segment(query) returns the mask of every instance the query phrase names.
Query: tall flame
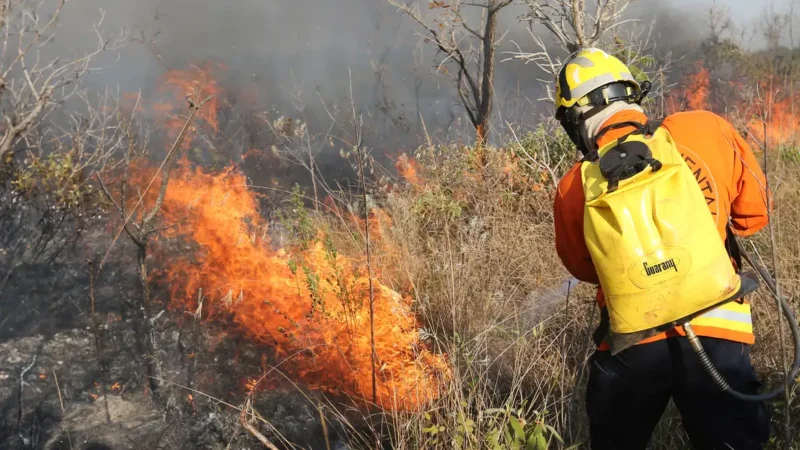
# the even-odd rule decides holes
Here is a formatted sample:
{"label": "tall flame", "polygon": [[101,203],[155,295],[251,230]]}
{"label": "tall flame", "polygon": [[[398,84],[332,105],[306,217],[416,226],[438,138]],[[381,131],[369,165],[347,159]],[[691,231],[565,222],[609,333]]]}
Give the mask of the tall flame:
{"label": "tall flame", "polygon": [[780,93],[775,89],[768,88],[769,83],[761,83],[758,88],[761,93],[754,102],[753,114],[747,124],[748,130],[756,140],[762,143],[766,142],[768,146],[787,144],[794,142],[800,137],[800,117],[795,113],[794,104],[800,97],[796,95],[794,99],[787,93]]}
{"label": "tall flame", "polygon": [[[205,102],[196,113],[197,121],[200,125],[209,127],[211,132],[216,133],[220,130],[217,115],[220,103],[219,94],[219,88],[214,73],[215,67],[210,64],[206,64],[195,70],[172,70],[163,75],[159,87],[159,92],[163,94],[171,94],[161,103],[157,103],[154,108],[168,134],[170,141],[175,140],[184,124],[184,119],[179,113],[184,110],[176,100],[188,100],[194,102]],[[197,130],[197,124],[191,124],[187,131],[187,137],[183,142],[182,149],[188,149],[193,136]]]}
{"label": "tall flame", "polygon": [[[248,186],[246,176],[234,167],[213,174],[193,165],[183,156],[178,167],[172,171],[161,210],[167,229],[160,234],[171,242],[184,241],[193,250],[176,258],[170,258],[161,273],[170,284],[170,307],[174,310],[202,311],[204,319],[234,325],[252,340],[271,350],[280,370],[313,389],[345,394],[371,402],[373,391],[373,351],[375,356],[375,400],[380,407],[392,409],[414,409],[436,396],[440,378],[448,374],[444,358],[425,348],[409,298],[404,298],[374,277],[370,279],[362,261],[345,257],[325,242],[323,233],[317,231],[317,238],[304,248],[275,248],[269,238],[269,226],[258,212],[258,197]],[[191,72],[173,71],[165,79],[179,101],[194,89],[201,89],[203,96],[217,91],[218,87],[205,70],[203,85],[196,82]],[[199,113],[198,126],[218,130],[216,103],[208,102]],[[152,166],[136,166],[128,181],[144,186],[156,171]],[[179,119],[162,122],[171,137],[184,125]],[[369,220],[370,228],[389,221],[378,211],[374,211]],[[166,102],[155,107],[175,119],[177,108]],[[157,189],[151,189],[143,199],[146,206],[154,205]],[[370,296],[373,300],[374,342],[370,332]],[[159,186],[161,174],[157,174],[153,186]],[[193,136],[188,135],[184,149]],[[166,244],[159,249],[166,252]]]}
{"label": "tall flame", "polygon": [[689,108],[693,110],[705,109],[709,108],[709,93],[710,89],[709,70],[701,65],[696,73],[689,76],[689,81],[687,93],[687,100]]}
{"label": "tall flame", "polygon": [[[739,80],[731,81],[732,92],[724,96],[730,104],[722,105],[711,104],[710,96],[711,90],[710,71],[699,61],[693,73],[686,76],[683,86],[669,96],[668,111],[674,112],[684,108],[691,110],[705,109],[718,111],[727,119],[742,126],[760,146],[766,141],[768,146],[788,144],[795,142],[800,138],[800,118],[793,108],[794,104],[800,100],[800,93],[796,94],[774,78],[760,81],[750,86]],[[787,81],[791,87],[791,81]]]}
{"label": "tall flame", "polygon": [[[304,251],[272,250],[267,233],[268,227],[258,214],[256,197],[246,186],[245,176],[230,169],[218,174],[183,168],[172,176],[163,207],[168,224],[180,224],[167,232],[168,236],[182,238],[197,245],[198,250],[191,257],[172,261],[167,271],[172,284],[173,307],[198,309],[197,294],[202,288],[207,317],[225,319],[230,315],[250,338],[273,349],[278,360],[287,360],[281,367],[317,389],[345,392],[371,400],[372,384],[369,309],[369,280],[363,268],[317,241]],[[374,302],[375,350],[377,358],[377,401],[383,407],[412,407],[432,398],[436,391],[436,371],[444,369],[444,361],[424,348],[409,301],[373,278]]]}

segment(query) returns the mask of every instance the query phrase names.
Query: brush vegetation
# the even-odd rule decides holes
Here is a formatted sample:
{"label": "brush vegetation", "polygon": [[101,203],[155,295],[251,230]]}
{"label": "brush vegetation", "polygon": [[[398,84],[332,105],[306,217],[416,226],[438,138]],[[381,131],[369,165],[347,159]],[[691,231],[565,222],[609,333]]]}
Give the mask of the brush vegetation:
{"label": "brush vegetation", "polygon": [[[375,448],[379,439],[394,449],[551,449],[586,448],[589,436],[584,401],[593,332],[600,318],[593,286],[572,283],[555,252],[552,207],[557,181],[575,162],[574,148],[557,123],[548,118],[527,124],[488,127],[491,102],[487,99],[474,122],[480,145],[464,145],[451,140],[436,143],[426,132],[420,139],[428,143],[399,158],[392,172],[379,167],[363,145],[363,125],[352,100],[351,110],[330,115],[333,123],[352,112],[352,129],[341,125],[336,145],[331,132],[321,140],[345,149],[342,160],[361,176],[357,193],[329,186],[316,161],[316,139],[302,122],[270,121],[273,157],[298,166],[299,176],[308,178],[307,188],[268,187],[283,194],[284,203],[264,213],[274,215],[289,244],[304,250],[319,240],[331,262],[340,254],[363,265],[363,271],[410,299],[427,347],[444,356],[450,375],[443,379],[433,401],[411,410],[389,408],[365,414],[360,424],[329,406],[318,410],[324,426],[324,410],[344,424],[353,448]],[[19,101],[2,114],[8,126],[0,143],[0,307],[6,310],[0,328],[27,308],[6,289],[21,268],[79,254],[86,230],[107,228],[122,236],[121,221],[133,212],[142,218],[127,235],[139,247],[138,264],[122,268],[140,278],[141,291],[135,301],[137,333],[154,343],[150,326],[158,319],[177,322],[176,315],[152,308],[149,287],[159,275],[144,263],[164,264],[165,254],[147,251],[147,240],[175,224],[154,228],[178,153],[191,154],[177,138],[165,161],[121,105],[107,96],[97,106],[79,92],[71,99],[86,100],[87,116],[64,114],[75,127],[66,131],[43,119],[66,101],[56,95],[72,80],[71,73],[87,71],[81,59],[38,69],[11,66],[34,79],[2,86],[0,93]],[[794,113],[797,53],[776,47],[756,54],[714,33],[696,50],[708,71],[689,66],[700,86],[664,82],[667,64],[660,55],[651,56],[647,45],[632,45],[617,35],[606,41],[599,34],[603,18],[608,26],[620,15],[596,17],[598,34],[579,29],[573,41],[564,36],[566,46],[605,45],[629,63],[639,79],[653,79],[655,96],[646,106],[653,114],[694,104],[726,114],[746,136],[768,175],[775,203],[772,221],[774,244],[767,230],[744,241],[778,278],[782,293],[800,310],[800,145],[791,138],[798,130]],[[784,370],[780,326],[786,339],[788,332],[774,301],[763,287],[753,298],[755,330],[754,363],[762,378],[775,386]],[[101,180],[110,171],[124,172],[122,185],[138,157],[165,163],[157,207],[148,213],[126,210],[126,199],[137,199],[141,193],[121,191],[118,204]],[[792,391],[789,405],[772,402],[773,430],[769,449],[800,445],[800,402]],[[669,406],[653,437],[652,449],[690,448],[675,407]],[[242,426],[267,447],[266,421],[256,414],[249,394],[242,408]],[[13,21],[37,43],[52,24],[26,24],[36,16],[14,3]],[[310,293],[309,309],[318,307],[319,280],[298,260],[289,260],[291,273],[303,273]],[[157,346],[130,357],[152,375],[161,373]],[[341,302],[358,302],[340,270],[333,271]],[[758,133],[758,120],[775,125],[772,113],[793,127],[788,129],[770,128],[771,143]],[[536,14],[537,1],[525,0],[532,12],[526,20],[544,25],[567,22]],[[101,268],[88,264],[94,318],[94,281]],[[438,42],[448,55],[459,54],[458,42]],[[211,109],[195,94],[191,112]],[[218,143],[207,145],[223,154],[227,137],[217,135]],[[175,395],[164,395],[164,410],[174,411]],[[552,59],[532,55],[540,66],[557,67]],[[487,12],[508,6],[511,2],[489,1]],[[450,8],[451,20],[441,27],[462,27]],[[493,69],[480,74],[488,86],[493,82]],[[196,134],[190,114],[183,129]],[[94,327],[98,359],[104,350]],[[212,141],[188,138],[199,147]],[[494,25],[484,31],[485,37],[494,36]],[[259,417],[259,423],[248,423],[244,417]],[[198,352],[196,338],[188,354]],[[108,49],[106,44],[85,59]],[[101,267],[105,258],[92,258]],[[202,317],[202,303],[194,317]]]}
{"label": "brush vegetation", "polygon": [[[373,264],[382,282],[411,297],[431,347],[447,355],[452,374],[434,402],[420,411],[387,413],[392,448],[491,449],[585,448],[588,442],[588,426],[584,408],[587,361],[595,346],[590,337],[599,320],[594,287],[582,284],[563,289],[570,277],[555,253],[552,208],[556,180],[575,162],[567,137],[553,124],[542,126],[506,147],[485,149],[485,166],[477,167],[476,148],[456,145],[421,146],[413,155],[402,155],[397,164],[404,177],[375,184],[371,226],[379,237],[373,245]],[[797,147],[770,148],[768,176],[775,193],[775,211],[772,218],[777,240],[777,269],[782,291],[797,309],[800,244],[795,237],[800,230],[800,165],[796,157]],[[780,382],[781,361],[778,325],[786,337],[789,331],[771,296],[762,288],[753,299],[756,340],[753,350],[754,363],[762,378],[773,386]],[[334,214],[321,213],[311,216],[333,246],[356,256],[363,251],[363,231]],[[690,448],[676,409],[670,404],[651,441],[654,449]],[[772,270],[770,237],[766,230],[743,241]],[[774,436],[783,436],[783,404],[772,404]],[[800,429],[800,406],[792,393],[792,429]],[[774,437],[769,448],[782,448],[783,442]]]}

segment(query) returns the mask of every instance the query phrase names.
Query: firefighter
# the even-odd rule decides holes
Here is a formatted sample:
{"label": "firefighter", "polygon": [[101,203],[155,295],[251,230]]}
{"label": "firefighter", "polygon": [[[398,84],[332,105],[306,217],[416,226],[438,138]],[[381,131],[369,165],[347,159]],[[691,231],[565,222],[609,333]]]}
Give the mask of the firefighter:
{"label": "firefighter", "polygon": [[[592,449],[645,449],[653,431],[671,398],[682,416],[682,425],[695,449],[760,449],[769,436],[769,413],[764,403],[742,401],[720,391],[702,368],[680,326],[646,339],[612,357],[604,337],[609,323],[602,290],[598,288],[597,301],[601,311],[601,323],[595,334],[596,349],[590,360],[590,372],[586,397],[586,410],[589,417]],[[720,239],[725,241],[729,229],[738,236],[751,236],[768,223],[765,177],[748,144],[727,120],[709,111],[688,111],[666,116],[661,126],[666,127],[700,186],[717,227]],[[648,120],[640,104],[650,86],[637,83],[624,63],[604,51],[594,48],[581,50],[565,63],[557,78],[555,93],[555,115],[583,158],[604,145],[635,130],[627,121],[645,124]],[[760,385],[750,359],[750,348],[754,341],[750,305],[746,299],[727,303],[691,321],[712,361],[733,388],[746,393],[756,393]],[[584,282],[599,285],[598,276],[584,238],[584,195],[580,160],[559,182],[554,202],[555,247],[562,263],[573,276]]]}

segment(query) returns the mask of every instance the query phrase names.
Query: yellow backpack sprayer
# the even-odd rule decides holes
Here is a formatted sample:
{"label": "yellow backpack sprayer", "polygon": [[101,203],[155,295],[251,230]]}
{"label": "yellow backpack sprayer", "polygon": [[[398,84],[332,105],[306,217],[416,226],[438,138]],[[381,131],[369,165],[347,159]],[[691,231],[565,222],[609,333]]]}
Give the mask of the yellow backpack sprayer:
{"label": "yellow backpack sprayer", "polygon": [[[730,233],[732,242],[756,271],[737,273],[694,175],[678,151],[669,131],[652,121],[646,125],[624,121],[605,130],[633,125],[637,130],[600,148],[595,154],[589,154],[581,169],[585,197],[584,236],[602,287],[609,315],[609,342],[612,354],[616,354],[642,340],[678,326],[682,327],[705,369],[720,388],[737,397],[748,400],[765,400],[781,395],[783,388],[763,395],[746,395],[732,389],[715,368],[690,324],[693,319],[729,302],[737,300],[759,288],[759,275],[777,296],[776,286],[766,269],[758,265],[736,244],[735,237]],[[800,334],[797,322],[786,301],[780,298],[781,308],[789,323],[795,345],[794,363],[787,376],[793,381],[800,369]]]}

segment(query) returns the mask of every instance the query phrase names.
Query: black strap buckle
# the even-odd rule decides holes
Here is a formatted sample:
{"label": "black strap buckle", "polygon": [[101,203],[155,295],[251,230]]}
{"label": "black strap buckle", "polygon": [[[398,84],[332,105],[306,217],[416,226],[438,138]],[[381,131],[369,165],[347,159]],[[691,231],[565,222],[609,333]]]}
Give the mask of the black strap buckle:
{"label": "black strap buckle", "polygon": [[619,143],[607,151],[599,161],[601,173],[608,181],[608,192],[614,192],[618,187],[620,181],[630,178],[646,169],[649,165],[654,173],[662,168],[662,163],[652,157],[650,149],[645,143],[638,141],[623,142]]}

